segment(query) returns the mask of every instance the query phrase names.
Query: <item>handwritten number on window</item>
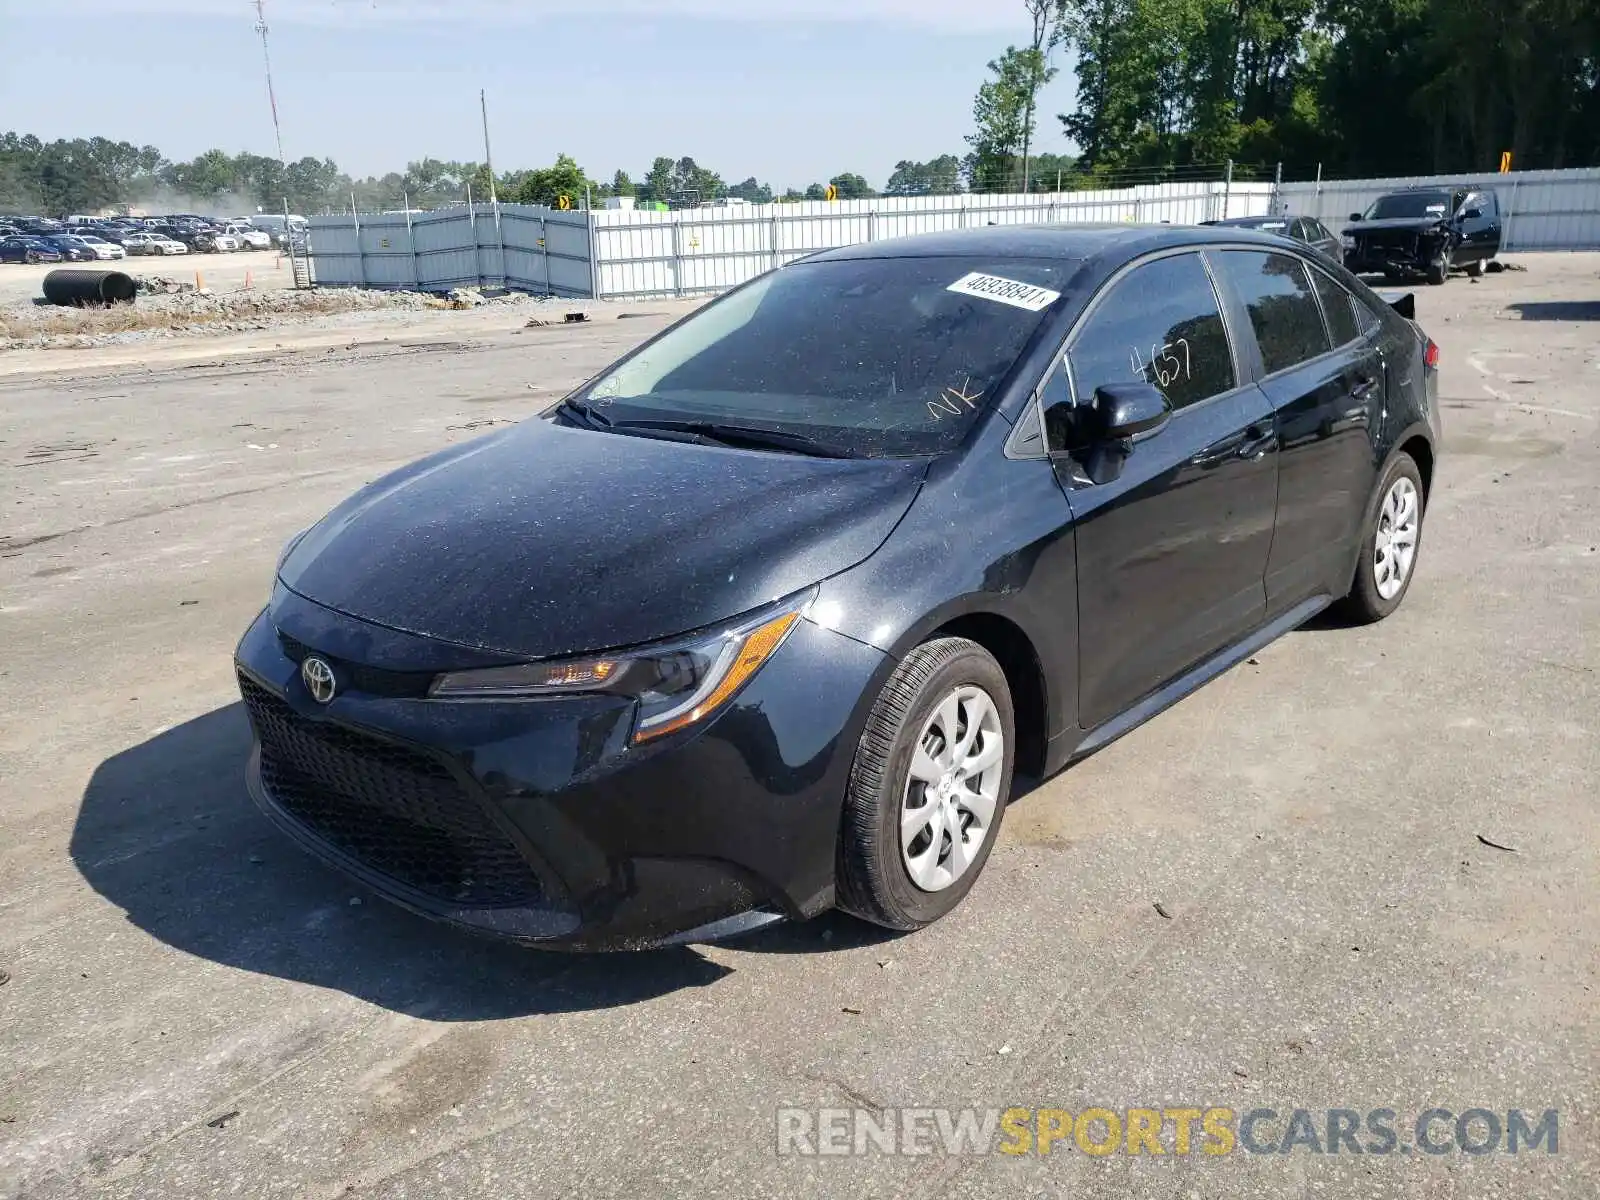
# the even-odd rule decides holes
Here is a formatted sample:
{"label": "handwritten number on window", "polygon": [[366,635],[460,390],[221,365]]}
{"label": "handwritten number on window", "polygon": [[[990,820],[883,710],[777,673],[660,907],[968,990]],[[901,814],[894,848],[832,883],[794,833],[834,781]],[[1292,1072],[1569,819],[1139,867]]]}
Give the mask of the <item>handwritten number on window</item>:
{"label": "handwritten number on window", "polygon": [[1181,380],[1189,379],[1192,375],[1191,351],[1187,339],[1179,338],[1172,342],[1151,346],[1151,358],[1148,365],[1144,362],[1139,347],[1130,347],[1130,364],[1135,378],[1155,383],[1164,389]]}

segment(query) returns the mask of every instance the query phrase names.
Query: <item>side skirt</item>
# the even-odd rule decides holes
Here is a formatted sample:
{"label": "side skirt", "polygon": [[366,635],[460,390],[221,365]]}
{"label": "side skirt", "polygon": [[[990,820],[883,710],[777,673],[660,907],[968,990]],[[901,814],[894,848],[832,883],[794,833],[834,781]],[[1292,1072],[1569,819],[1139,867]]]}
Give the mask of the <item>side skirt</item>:
{"label": "side skirt", "polygon": [[1309,598],[1231,646],[1224,649],[1079,738],[1075,731],[1069,731],[1052,740],[1047,751],[1046,775],[1052,774],[1069,763],[1087,757],[1166,709],[1265,646],[1304,623],[1334,602],[1335,597],[1321,594]]}

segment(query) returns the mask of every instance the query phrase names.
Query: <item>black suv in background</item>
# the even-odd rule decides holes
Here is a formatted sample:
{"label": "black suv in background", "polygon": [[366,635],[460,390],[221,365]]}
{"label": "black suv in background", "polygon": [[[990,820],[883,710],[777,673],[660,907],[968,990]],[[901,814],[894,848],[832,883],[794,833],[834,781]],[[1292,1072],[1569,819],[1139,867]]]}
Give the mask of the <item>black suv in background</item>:
{"label": "black suv in background", "polygon": [[1342,240],[1345,267],[1358,274],[1380,272],[1389,279],[1421,274],[1433,285],[1444,284],[1451,269],[1464,269],[1472,276],[1482,275],[1485,263],[1497,254],[1501,240],[1501,217],[1495,192],[1462,185],[1450,188],[1415,188],[1380,196],[1363,214],[1351,214],[1352,225],[1343,230]]}

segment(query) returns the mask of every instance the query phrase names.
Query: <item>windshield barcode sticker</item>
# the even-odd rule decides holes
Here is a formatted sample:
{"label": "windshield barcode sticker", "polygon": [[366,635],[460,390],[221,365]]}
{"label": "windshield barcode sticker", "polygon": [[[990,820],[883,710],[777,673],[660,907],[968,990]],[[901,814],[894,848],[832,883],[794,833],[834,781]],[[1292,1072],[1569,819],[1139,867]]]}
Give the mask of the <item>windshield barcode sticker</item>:
{"label": "windshield barcode sticker", "polygon": [[1034,312],[1042,311],[1061,297],[1059,292],[1002,277],[972,272],[948,286],[947,291],[988,299]]}

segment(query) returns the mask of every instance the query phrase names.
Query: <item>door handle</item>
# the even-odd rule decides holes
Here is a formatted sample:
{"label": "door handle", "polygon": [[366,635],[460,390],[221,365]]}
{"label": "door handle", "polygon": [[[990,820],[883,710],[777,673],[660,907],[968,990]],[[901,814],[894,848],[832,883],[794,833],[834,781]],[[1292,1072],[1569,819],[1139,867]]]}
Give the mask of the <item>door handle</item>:
{"label": "door handle", "polygon": [[1363,376],[1358,378],[1350,390],[1350,395],[1354,398],[1359,399],[1365,397],[1376,385],[1377,381],[1375,377],[1369,376]]}
{"label": "door handle", "polygon": [[1264,427],[1260,425],[1251,425],[1245,432],[1245,440],[1234,453],[1237,458],[1252,461],[1261,459],[1277,447],[1278,439],[1275,427]]}

